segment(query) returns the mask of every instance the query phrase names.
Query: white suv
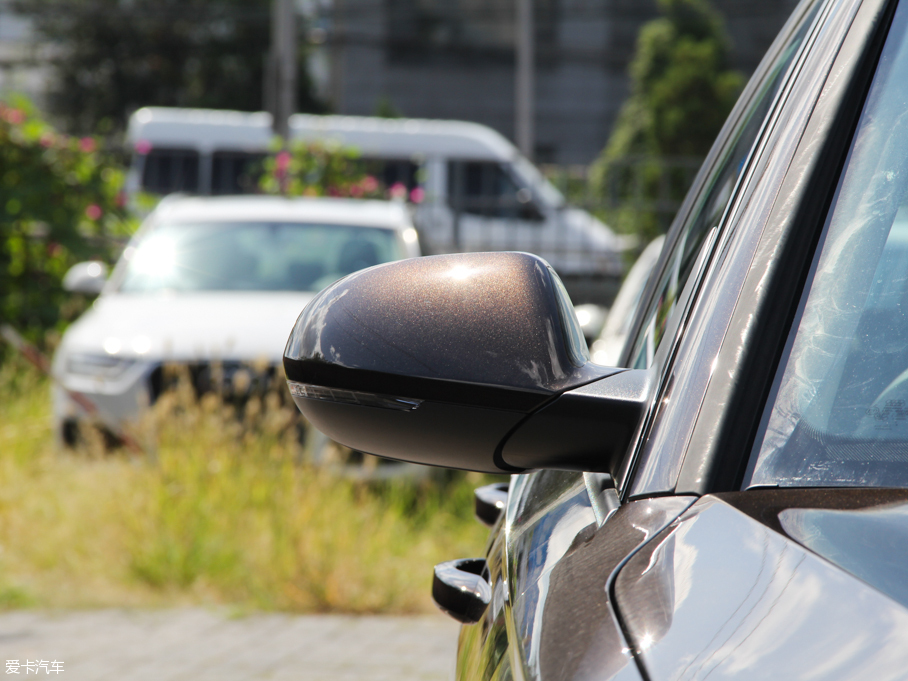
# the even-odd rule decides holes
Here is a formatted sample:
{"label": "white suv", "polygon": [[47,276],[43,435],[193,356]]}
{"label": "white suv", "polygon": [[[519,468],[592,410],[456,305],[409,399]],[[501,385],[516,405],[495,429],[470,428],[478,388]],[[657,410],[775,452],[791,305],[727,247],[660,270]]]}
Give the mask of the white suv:
{"label": "white suv", "polygon": [[418,240],[406,206],[401,203],[320,198],[287,199],[278,197],[247,196],[218,198],[169,197],[146,220],[130,242],[108,281],[101,263],[83,263],[72,268],[64,283],[72,291],[101,294],[92,307],[68,329],[54,358],[54,372],[60,383],[54,390],[54,419],[58,435],[69,442],[85,412],[69,392],[79,392],[96,405],[100,422],[116,431],[123,423],[136,417],[143,405],[152,403],[160,390],[164,363],[186,364],[199,387],[213,382],[212,365],[217,366],[217,380],[229,387],[235,374],[249,366],[267,367],[270,373],[280,362],[286,337],[300,311],[318,290],[345,275],[368,266],[420,255]]}

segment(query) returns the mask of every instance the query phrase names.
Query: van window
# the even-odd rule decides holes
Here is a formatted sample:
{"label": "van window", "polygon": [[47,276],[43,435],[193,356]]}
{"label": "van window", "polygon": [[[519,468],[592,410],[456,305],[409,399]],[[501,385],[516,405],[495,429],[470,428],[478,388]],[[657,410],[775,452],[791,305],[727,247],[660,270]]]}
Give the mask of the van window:
{"label": "van window", "polygon": [[250,193],[256,189],[257,178],[254,176],[266,156],[261,153],[237,152],[232,151],[218,151],[213,154],[212,165],[211,195],[226,195]]}
{"label": "van window", "polygon": [[389,188],[396,184],[402,184],[407,188],[408,192],[420,185],[420,165],[409,159],[380,159],[367,157],[362,159],[363,169],[366,174],[371,175],[377,179],[383,187]]}
{"label": "van window", "polygon": [[191,149],[171,148],[153,148],[144,158],[142,174],[142,188],[146,191],[157,194],[167,194],[175,192],[195,193],[198,191],[199,153]]}
{"label": "van window", "polygon": [[449,161],[448,166],[448,194],[451,207],[455,211],[487,217],[510,218],[541,222],[544,218],[532,200],[532,194],[529,189],[518,185],[501,164],[496,162],[464,161]]}

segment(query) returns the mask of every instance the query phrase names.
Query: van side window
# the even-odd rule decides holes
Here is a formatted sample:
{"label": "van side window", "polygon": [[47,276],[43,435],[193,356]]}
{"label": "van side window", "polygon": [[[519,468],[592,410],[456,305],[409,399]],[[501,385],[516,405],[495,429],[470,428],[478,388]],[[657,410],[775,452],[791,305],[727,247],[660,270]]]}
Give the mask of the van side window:
{"label": "van side window", "polygon": [[449,161],[448,166],[448,195],[451,207],[454,211],[488,217],[507,218],[541,222],[544,218],[532,200],[532,192],[527,188],[519,186],[500,164],[495,162],[461,161]]}
{"label": "van side window", "polygon": [[403,184],[410,191],[421,184],[421,166],[409,159],[381,159],[364,157],[362,160],[364,172],[376,178],[384,188],[389,188],[396,184]]}
{"label": "van side window", "polygon": [[257,183],[256,175],[266,154],[245,152],[225,151],[218,151],[212,155],[212,168],[211,195],[226,195],[250,193],[255,191]]}
{"label": "van side window", "polygon": [[142,188],[146,191],[162,195],[177,192],[194,193],[198,191],[199,159],[199,152],[190,149],[170,148],[153,148],[144,158],[142,174]]}

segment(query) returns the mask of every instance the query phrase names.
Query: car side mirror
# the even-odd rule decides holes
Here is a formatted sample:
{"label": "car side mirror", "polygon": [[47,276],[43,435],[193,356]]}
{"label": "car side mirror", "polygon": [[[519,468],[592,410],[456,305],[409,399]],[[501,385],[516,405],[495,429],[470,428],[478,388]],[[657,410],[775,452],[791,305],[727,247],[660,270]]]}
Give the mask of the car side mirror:
{"label": "car side mirror", "polygon": [[306,418],[327,436],[356,450],[403,461],[485,472],[514,473],[537,468],[611,472],[627,450],[648,402],[651,386],[648,373],[593,365],[568,293],[551,267],[543,259],[526,253],[473,253],[417,258],[373,267],[350,275],[321,291],[299,316],[284,351],[284,370],[293,399]]}
{"label": "car side mirror", "polygon": [[87,295],[99,295],[108,277],[108,268],[106,264],[96,261],[78,263],[71,267],[64,276],[62,283],[64,290],[75,293],[79,293]]}

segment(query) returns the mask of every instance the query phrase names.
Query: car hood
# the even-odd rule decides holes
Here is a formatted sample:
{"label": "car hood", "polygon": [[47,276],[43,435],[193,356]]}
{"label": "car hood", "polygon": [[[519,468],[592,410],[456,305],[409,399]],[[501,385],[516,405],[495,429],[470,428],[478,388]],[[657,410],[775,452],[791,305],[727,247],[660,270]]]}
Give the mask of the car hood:
{"label": "car hood", "polygon": [[668,679],[811,679],[903,679],[908,662],[908,611],[904,583],[908,574],[904,542],[905,492],[900,503],[858,511],[855,490],[842,490],[842,498],[824,499],[841,493],[823,490],[813,495],[826,508],[808,508],[796,498],[797,508],[785,508],[800,492],[742,492],[703,498],[629,561],[615,580],[615,597],[633,646],[651,678]]}
{"label": "car hood", "polygon": [[190,361],[211,359],[280,362],[287,339],[296,319],[315,294],[306,292],[199,292],[201,293],[109,294],[101,296],[87,312],[68,329],[61,345],[61,352],[103,353],[115,350],[118,355],[159,360]]}

